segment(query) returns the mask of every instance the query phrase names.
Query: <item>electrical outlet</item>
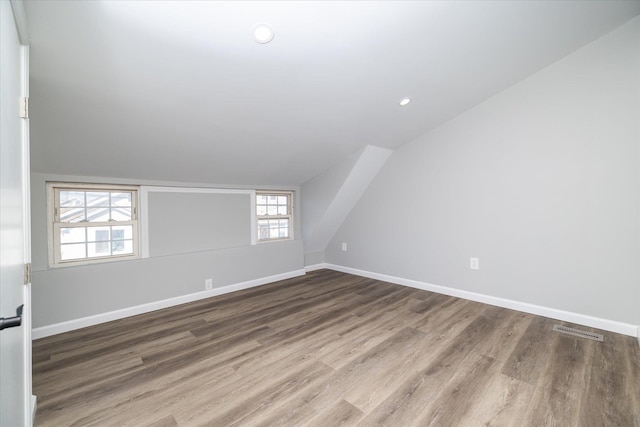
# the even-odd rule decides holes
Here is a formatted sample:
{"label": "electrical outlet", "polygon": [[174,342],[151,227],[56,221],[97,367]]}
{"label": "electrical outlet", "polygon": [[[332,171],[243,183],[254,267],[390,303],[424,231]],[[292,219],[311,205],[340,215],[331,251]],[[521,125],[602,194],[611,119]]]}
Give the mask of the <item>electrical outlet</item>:
{"label": "electrical outlet", "polygon": [[205,290],[211,290],[213,286],[213,280],[210,278],[205,280]]}
{"label": "electrical outlet", "polygon": [[479,268],[479,258],[475,258],[474,257],[470,258],[470,265],[469,263],[470,269],[478,270]]}
{"label": "electrical outlet", "polygon": [[347,244],[346,242],[342,242],[341,248],[343,249],[341,250],[346,252],[347,250]]}

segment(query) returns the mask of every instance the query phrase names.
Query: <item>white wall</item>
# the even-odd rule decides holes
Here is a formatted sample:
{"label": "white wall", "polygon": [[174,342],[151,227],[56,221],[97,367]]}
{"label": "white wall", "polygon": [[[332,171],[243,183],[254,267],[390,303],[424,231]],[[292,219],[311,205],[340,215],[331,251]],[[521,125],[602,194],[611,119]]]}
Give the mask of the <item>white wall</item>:
{"label": "white wall", "polygon": [[[625,25],[395,151],[325,250],[326,262],[339,265],[630,324],[640,323],[640,20],[636,18]],[[469,257],[480,257],[480,270],[469,270]],[[348,242],[349,252],[340,251],[340,242]]]}
{"label": "white wall", "polygon": [[318,253],[322,259],[324,251],[338,229],[384,164],[393,151],[389,149],[367,145],[354,156],[347,159],[341,163],[306,182],[302,185],[303,215],[304,222],[302,226],[305,252],[305,264],[309,265],[323,261],[318,260]]}
{"label": "white wall", "polygon": [[310,237],[316,227],[321,221],[331,203],[341,188],[359,159],[363,149],[348,157],[338,164],[303,183],[301,187],[302,229],[302,234],[305,241]]}
{"label": "white wall", "polygon": [[[346,159],[302,184],[300,201],[301,199],[302,236],[306,246],[308,240],[312,235],[318,224],[320,224],[328,209],[331,203],[348,177],[359,158],[362,150],[358,152],[346,158]],[[324,262],[324,249],[318,252],[305,246],[305,265],[310,265]]]}
{"label": "white wall", "polygon": [[[192,294],[204,291],[204,280],[212,277],[214,289],[286,273],[300,272],[304,266],[302,240],[296,240],[219,248],[212,250],[190,250],[183,248],[182,253],[154,256],[152,251],[150,258],[63,268],[49,268],[47,254],[46,196],[45,181],[112,183],[116,184],[179,185],[175,183],[145,181],[141,182],[124,181],[119,179],[46,175],[33,173],[31,181],[32,191],[33,301],[33,328],[49,327],[58,323],[71,321]],[[278,188],[272,189],[293,190],[298,193],[297,188]],[[299,226],[294,235],[300,236]]]}

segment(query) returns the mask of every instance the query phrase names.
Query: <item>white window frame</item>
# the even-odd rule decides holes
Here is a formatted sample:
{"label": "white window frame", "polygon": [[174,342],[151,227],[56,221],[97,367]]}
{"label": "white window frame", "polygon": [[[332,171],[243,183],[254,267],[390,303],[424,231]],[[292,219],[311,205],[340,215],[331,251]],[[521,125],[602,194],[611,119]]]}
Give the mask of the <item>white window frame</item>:
{"label": "white window frame", "polygon": [[[56,268],[127,260],[140,258],[139,254],[140,238],[138,209],[140,192],[138,186],[124,185],[54,182],[47,182],[47,207],[49,254],[49,266]],[[132,236],[133,254],[115,255],[68,260],[61,260],[60,228],[85,227],[89,225],[93,227],[106,226],[112,226],[116,224],[121,225],[132,225],[133,231]],[[68,223],[59,221],[60,202],[59,197],[60,191],[69,191],[67,190],[84,192],[91,191],[119,192],[121,191],[132,192],[132,220],[126,221],[86,222]]]}
{"label": "white window frame", "polygon": [[[254,199],[255,205],[255,234],[257,243],[265,243],[290,240],[294,239],[294,191],[280,191],[260,190],[256,190]],[[271,195],[282,196],[288,196],[288,211],[287,215],[258,215],[257,196],[269,196]],[[288,237],[271,238],[261,239],[260,236],[259,220],[263,220],[266,219],[289,219],[289,226]]]}

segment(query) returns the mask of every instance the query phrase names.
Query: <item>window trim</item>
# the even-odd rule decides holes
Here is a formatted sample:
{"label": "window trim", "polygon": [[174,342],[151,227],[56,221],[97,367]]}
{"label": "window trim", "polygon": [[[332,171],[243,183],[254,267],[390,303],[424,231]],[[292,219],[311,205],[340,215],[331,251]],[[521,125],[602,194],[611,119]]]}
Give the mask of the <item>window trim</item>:
{"label": "window trim", "polygon": [[[294,198],[295,192],[290,190],[256,190],[254,200],[254,210],[255,226],[254,231],[257,244],[294,240]],[[258,215],[257,210],[257,197],[261,195],[282,195],[287,196],[289,200],[288,209],[288,215]],[[259,234],[259,219],[289,219],[289,237],[279,238],[260,239]]]}
{"label": "window trim", "polygon": [[[47,198],[47,223],[49,268],[58,268],[130,260],[140,258],[140,217],[139,213],[140,203],[140,187],[131,185],[85,183],[63,182],[46,182]],[[59,193],[64,190],[95,191],[107,191],[111,192],[126,191],[133,192],[132,203],[132,220],[128,221],[102,222],[89,223],[85,222],[79,223],[71,223],[55,222],[58,218],[56,211],[59,207]],[[111,226],[117,223],[119,225],[133,225],[132,243],[133,247],[133,254],[113,255],[99,257],[85,258],[65,261],[61,259],[60,228],[86,227],[88,223],[92,226]]]}
{"label": "window trim", "polygon": [[251,217],[250,245],[253,246],[257,244],[257,237],[254,231],[257,229],[256,210],[256,191],[252,189],[230,188],[192,187],[154,186],[140,185],[138,194],[139,202],[138,217],[140,233],[140,242],[139,249],[141,259],[149,258],[149,222],[148,199],[149,193],[156,192],[164,193],[215,194],[245,194],[249,196],[250,200]]}

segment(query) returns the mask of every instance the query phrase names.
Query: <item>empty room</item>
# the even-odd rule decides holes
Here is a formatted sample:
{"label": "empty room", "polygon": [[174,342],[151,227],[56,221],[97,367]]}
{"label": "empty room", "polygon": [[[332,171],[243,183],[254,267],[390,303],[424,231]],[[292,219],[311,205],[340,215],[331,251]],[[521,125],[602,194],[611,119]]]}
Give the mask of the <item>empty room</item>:
{"label": "empty room", "polygon": [[0,0],[1,84],[0,427],[43,426],[617,426],[640,427],[640,1],[258,1]]}

